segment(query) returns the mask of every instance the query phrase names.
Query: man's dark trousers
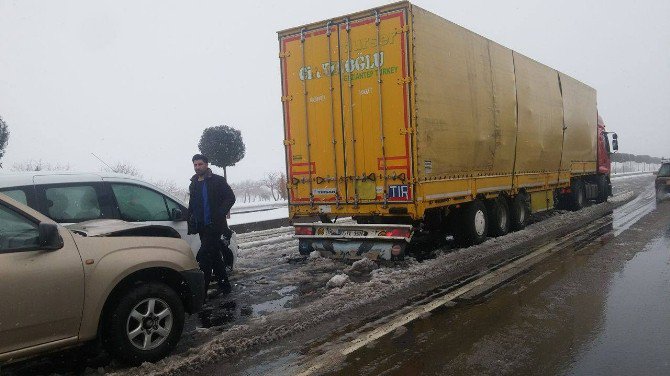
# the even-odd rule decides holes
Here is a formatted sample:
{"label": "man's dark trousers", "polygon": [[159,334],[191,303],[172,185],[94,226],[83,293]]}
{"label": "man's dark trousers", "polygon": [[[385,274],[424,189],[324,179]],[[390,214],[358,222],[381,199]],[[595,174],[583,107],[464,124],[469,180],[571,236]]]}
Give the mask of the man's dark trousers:
{"label": "man's dark trousers", "polygon": [[198,261],[200,269],[204,272],[205,289],[208,289],[211,279],[212,270],[219,284],[219,288],[228,283],[228,279],[220,249],[221,244],[220,241],[222,233],[210,225],[206,227],[199,232],[199,236],[201,241],[201,246],[198,252],[196,259]]}

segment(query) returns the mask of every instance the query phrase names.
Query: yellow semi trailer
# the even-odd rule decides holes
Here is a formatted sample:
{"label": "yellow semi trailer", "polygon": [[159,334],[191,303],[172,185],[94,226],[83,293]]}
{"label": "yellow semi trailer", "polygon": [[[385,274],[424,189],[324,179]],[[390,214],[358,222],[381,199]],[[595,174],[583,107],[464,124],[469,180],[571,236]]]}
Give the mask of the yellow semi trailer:
{"label": "yellow semi trailer", "polygon": [[[479,243],[486,238],[524,227],[531,212],[543,211],[559,205],[581,208],[587,200],[604,201],[611,192],[609,180],[609,141],[596,108],[596,91],[583,83],[407,2],[401,2],[279,32],[284,128],[290,216],[295,218],[320,216],[323,223],[295,224],[302,254],[314,251],[348,257],[401,257],[408,251],[407,244],[418,235],[451,233],[465,244]],[[353,217],[357,223],[332,223],[336,218]]]}

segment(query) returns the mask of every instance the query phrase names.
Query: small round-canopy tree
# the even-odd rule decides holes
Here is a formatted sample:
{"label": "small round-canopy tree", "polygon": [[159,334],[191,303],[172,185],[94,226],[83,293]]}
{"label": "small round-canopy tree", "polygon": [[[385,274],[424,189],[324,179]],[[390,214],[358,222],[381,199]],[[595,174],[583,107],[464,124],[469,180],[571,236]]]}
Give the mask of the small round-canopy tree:
{"label": "small round-canopy tree", "polygon": [[6,146],[7,146],[8,141],[10,133],[6,124],[3,120],[1,116],[0,119],[0,167],[2,167],[2,163],[1,160],[4,155]]}
{"label": "small round-canopy tree", "polygon": [[201,153],[208,157],[210,163],[216,166],[223,168],[224,172],[224,176],[226,176],[226,167],[233,166],[245,156],[245,146],[240,131],[231,127],[224,125],[218,126],[210,127],[205,129],[198,144],[198,147]]}

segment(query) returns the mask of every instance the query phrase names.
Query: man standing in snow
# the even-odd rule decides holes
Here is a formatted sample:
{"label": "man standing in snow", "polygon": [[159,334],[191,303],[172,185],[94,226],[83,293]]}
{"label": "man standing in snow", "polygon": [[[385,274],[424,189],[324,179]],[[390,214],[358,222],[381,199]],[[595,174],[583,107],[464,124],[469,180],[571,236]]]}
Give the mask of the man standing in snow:
{"label": "man standing in snow", "polygon": [[230,237],[231,233],[227,225],[226,217],[235,202],[235,195],[224,177],[214,174],[208,166],[208,157],[197,153],[192,159],[195,174],[191,179],[189,190],[190,197],[188,211],[188,234],[199,234],[201,241],[201,245],[196,258],[204,274],[206,290],[209,285],[213,271],[218,283],[218,287],[213,296],[230,293],[231,289],[221,252],[221,236]]}

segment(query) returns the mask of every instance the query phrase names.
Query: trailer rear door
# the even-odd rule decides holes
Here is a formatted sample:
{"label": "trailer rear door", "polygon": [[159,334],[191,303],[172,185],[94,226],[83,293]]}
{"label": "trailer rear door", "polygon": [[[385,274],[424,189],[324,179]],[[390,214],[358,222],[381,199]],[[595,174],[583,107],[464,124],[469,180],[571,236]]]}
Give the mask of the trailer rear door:
{"label": "trailer rear door", "polygon": [[409,89],[406,9],[400,9],[350,20],[345,19],[280,37],[286,152],[292,203],[328,203],[351,204],[402,202],[413,201],[411,181],[411,133],[409,129]]}

